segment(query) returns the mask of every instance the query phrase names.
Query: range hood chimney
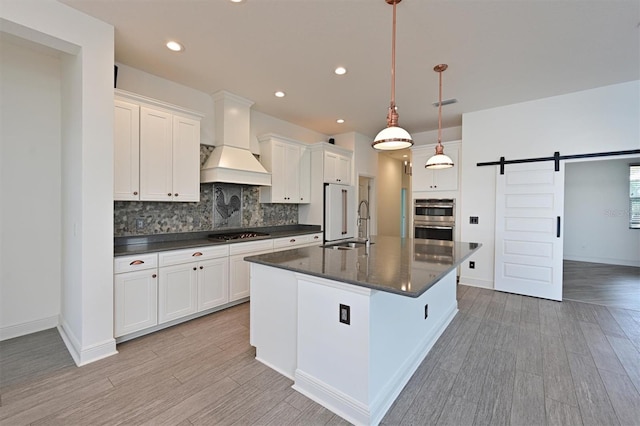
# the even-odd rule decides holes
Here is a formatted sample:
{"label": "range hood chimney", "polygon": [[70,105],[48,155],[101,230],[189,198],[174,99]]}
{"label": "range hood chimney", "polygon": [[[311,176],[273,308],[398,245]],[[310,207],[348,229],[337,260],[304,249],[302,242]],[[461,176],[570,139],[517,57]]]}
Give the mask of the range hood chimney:
{"label": "range hood chimney", "polygon": [[222,182],[251,185],[271,186],[271,175],[250,152],[250,108],[254,102],[225,91],[220,91],[212,94],[215,110],[215,148],[201,169],[200,176],[201,183]]}

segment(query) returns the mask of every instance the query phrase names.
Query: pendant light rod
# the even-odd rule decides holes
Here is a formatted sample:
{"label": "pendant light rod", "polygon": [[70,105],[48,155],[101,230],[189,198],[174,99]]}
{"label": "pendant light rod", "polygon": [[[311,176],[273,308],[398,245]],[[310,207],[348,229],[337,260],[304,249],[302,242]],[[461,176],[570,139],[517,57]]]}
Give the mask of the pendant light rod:
{"label": "pendant light rod", "polygon": [[435,148],[435,154],[426,161],[425,168],[434,169],[441,169],[450,168],[454,166],[452,159],[448,156],[444,154],[444,149],[441,142],[442,138],[442,73],[448,68],[448,64],[439,64],[434,67],[434,71],[438,72],[439,76],[439,91],[438,114],[438,142]]}
{"label": "pendant light rod", "polygon": [[434,67],[434,71],[439,72],[439,92],[438,115],[438,145],[441,146],[442,134],[442,72],[448,68],[448,64],[439,64]]}
{"label": "pendant light rod", "polygon": [[391,67],[391,99],[387,119],[387,127],[397,126],[399,116],[396,109],[395,98],[395,80],[396,36],[397,21],[396,16],[396,5],[402,0],[386,0],[387,3],[393,5],[392,32],[392,44]]}

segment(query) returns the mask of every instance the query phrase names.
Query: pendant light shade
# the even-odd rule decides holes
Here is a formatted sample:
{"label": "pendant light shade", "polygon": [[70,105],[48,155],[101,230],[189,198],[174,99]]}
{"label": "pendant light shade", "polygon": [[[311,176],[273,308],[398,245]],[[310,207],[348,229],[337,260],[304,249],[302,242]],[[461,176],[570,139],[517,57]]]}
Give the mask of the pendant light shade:
{"label": "pendant light shade", "polygon": [[434,67],[434,71],[438,72],[439,76],[439,92],[438,115],[438,143],[435,149],[435,155],[429,158],[425,164],[425,168],[434,169],[442,169],[454,167],[454,164],[451,158],[444,154],[444,149],[441,143],[442,125],[442,74],[449,66],[445,64],[439,64]]}
{"label": "pendant light shade", "polygon": [[396,27],[396,5],[402,0],[385,0],[385,2],[393,6],[392,44],[391,95],[391,100],[387,116],[387,127],[378,133],[373,142],[372,147],[377,150],[396,150],[408,148],[414,144],[410,134],[405,130],[398,126],[398,117],[397,108],[395,104],[395,49]]}

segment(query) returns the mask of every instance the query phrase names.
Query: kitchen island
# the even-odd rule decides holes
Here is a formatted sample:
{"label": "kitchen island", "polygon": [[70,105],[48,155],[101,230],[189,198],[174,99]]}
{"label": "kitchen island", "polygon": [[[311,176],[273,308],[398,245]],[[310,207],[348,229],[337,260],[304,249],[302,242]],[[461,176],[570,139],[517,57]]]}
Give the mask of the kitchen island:
{"label": "kitchen island", "polygon": [[256,348],[256,359],[293,380],[295,389],[349,421],[358,424],[378,424],[409,379],[457,312],[456,289],[456,267],[481,247],[477,243],[448,242],[390,237],[377,237],[369,247],[364,244],[307,247],[245,258],[251,263],[250,343]]}

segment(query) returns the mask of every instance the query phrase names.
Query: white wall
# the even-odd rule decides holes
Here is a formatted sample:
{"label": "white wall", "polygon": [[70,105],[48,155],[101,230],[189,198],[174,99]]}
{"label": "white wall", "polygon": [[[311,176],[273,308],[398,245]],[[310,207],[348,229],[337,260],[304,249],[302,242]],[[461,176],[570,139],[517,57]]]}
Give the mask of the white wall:
{"label": "white wall", "polygon": [[[565,166],[564,240],[564,259],[571,260],[622,265],[635,266],[640,267],[640,229],[629,229],[629,164],[634,162],[631,158],[616,160],[592,161],[568,163]],[[639,157],[634,163],[640,162]]]}
{"label": "white wall", "polygon": [[395,236],[399,237],[401,234],[401,197],[402,181],[403,163],[384,154],[378,154],[378,183],[377,190],[378,204],[377,208],[378,222],[377,235]]}
{"label": "white wall", "polygon": [[[0,12],[0,23],[2,31],[61,51],[62,64],[61,83],[61,113],[59,117],[61,128],[61,238],[62,268],[59,330],[76,363],[81,365],[115,353],[115,341],[113,337],[113,136],[113,82],[114,28],[109,25],[53,0],[41,0],[36,3],[13,0],[3,0]],[[31,162],[20,165],[25,168],[32,168]],[[31,115],[22,121],[33,120]]]}
{"label": "white wall", "polygon": [[[640,148],[640,131],[639,127],[640,105],[640,81],[634,81],[570,94],[470,113],[463,115],[462,138],[461,198],[458,205],[461,210],[461,240],[479,242],[484,245],[475,255],[476,269],[470,270],[466,263],[461,269],[461,283],[493,288],[495,201],[495,184],[496,166],[477,167],[475,163],[497,161],[502,156],[509,159],[550,156],[557,150],[562,155],[635,149]],[[469,225],[468,216],[479,216],[479,225]]]}
{"label": "white wall", "polygon": [[61,284],[61,85],[61,61],[57,51],[49,51],[5,34],[0,40],[0,127],[0,197],[3,201],[0,205],[0,340],[6,339],[57,326],[60,312]]}

